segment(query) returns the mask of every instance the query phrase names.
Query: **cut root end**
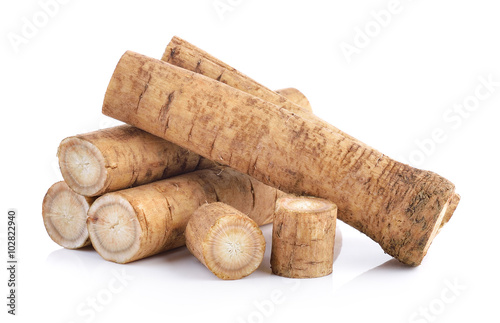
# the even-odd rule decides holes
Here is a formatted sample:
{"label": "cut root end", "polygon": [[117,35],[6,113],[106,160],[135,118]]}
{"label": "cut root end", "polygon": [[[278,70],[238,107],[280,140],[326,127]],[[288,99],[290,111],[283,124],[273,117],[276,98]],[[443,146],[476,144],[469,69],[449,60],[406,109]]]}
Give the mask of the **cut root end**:
{"label": "cut root end", "polygon": [[425,246],[422,254],[422,258],[418,264],[422,261],[423,257],[426,255],[427,251],[436,235],[437,235],[446,222],[449,220],[448,213],[448,209],[453,198],[453,196],[452,196],[449,201],[445,204],[438,217],[438,218],[435,223],[433,229]]}
{"label": "cut root end", "polygon": [[89,142],[75,137],[71,137],[63,140],[59,146],[58,155],[61,172],[66,183],[77,193],[86,196],[94,196],[99,195],[106,181],[106,173],[105,160],[99,149]]}
{"label": "cut root end", "polygon": [[312,213],[318,213],[327,212],[331,210],[336,209],[336,205],[326,200],[318,198],[310,197],[282,197],[278,206],[279,207],[293,212]]}
{"label": "cut root end", "polygon": [[42,214],[45,227],[52,240],[65,248],[72,249],[80,248],[90,244],[86,221],[89,208],[93,200],[80,195],[71,190],[66,183],[61,181],[56,183],[50,187],[45,196],[42,207]]}
{"label": "cut root end", "polygon": [[256,270],[262,261],[265,249],[265,241],[261,231],[252,220],[245,216],[233,214],[220,218],[206,237],[205,254],[205,261],[208,268],[219,277],[225,279],[238,279],[247,276]]}
{"label": "cut root end", "polygon": [[232,207],[219,202],[201,206],[192,216],[186,228],[186,242],[189,249],[207,268],[219,278],[230,280],[239,279],[247,276],[254,272],[262,262],[265,250],[265,240],[261,230],[254,221]]}
{"label": "cut root end", "polygon": [[90,238],[95,249],[104,259],[119,263],[125,263],[133,261],[140,247],[140,236],[141,228],[134,209],[129,202],[118,194],[111,193],[98,198],[90,209],[87,223]]}

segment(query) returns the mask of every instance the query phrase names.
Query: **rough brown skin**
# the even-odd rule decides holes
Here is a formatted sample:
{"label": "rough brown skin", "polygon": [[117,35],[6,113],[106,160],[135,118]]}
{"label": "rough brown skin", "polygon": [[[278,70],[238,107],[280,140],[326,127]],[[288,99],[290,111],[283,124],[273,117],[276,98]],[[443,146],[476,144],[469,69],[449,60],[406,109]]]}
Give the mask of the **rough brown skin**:
{"label": "rough brown skin", "polygon": [[[285,96],[262,85],[230,66],[190,43],[176,36],[174,36],[168,45],[162,57],[162,60],[176,66],[195,72],[226,84],[232,87],[253,95],[277,105],[281,106],[292,112],[306,114],[312,112],[308,108],[299,104],[292,98],[289,99]],[[301,102],[303,102],[303,98],[300,98]]]}
{"label": "rough brown skin", "polygon": [[276,211],[274,216],[273,227],[271,262],[272,272],[277,275],[293,278],[313,278],[329,275],[332,271],[334,252],[337,206],[328,200],[310,197],[296,197],[290,196],[281,198],[277,201]]}
{"label": "rough brown skin", "polygon": [[[305,109],[306,112],[310,112],[309,100],[299,92],[295,92],[289,93],[289,89],[278,90],[274,92],[225,63],[199,48],[188,42],[176,36],[174,36],[168,45],[163,55],[162,60],[172,64],[192,71],[220,81],[240,90],[256,96],[293,112],[299,113],[301,112],[297,105]],[[458,194],[453,198],[455,207],[449,208],[445,217],[447,220],[443,221],[443,225],[450,219],[461,197]],[[356,142],[358,140],[336,128],[332,127],[331,129]]]}
{"label": "rough brown skin", "polygon": [[247,215],[260,225],[271,223],[278,192],[275,188],[265,185],[248,176],[226,167],[222,167],[215,169],[204,169],[132,188],[105,194],[97,199],[88,212],[88,229],[93,246],[104,259],[120,263],[126,263],[153,255],[185,244],[184,231],[190,216],[202,204],[220,201],[230,205]]}
{"label": "rough brown skin", "polygon": [[189,221],[185,231],[186,245],[192,254],[215,275],[222,279],[239,279],[247,276],[255,271],[259,266],[263,259],[266,245],[264,237],[257,223],[231,206],[223,203],[212,203],[203,205],[194,212]]}
{"label": "rough brown skin", "polygon": [[[162,60],[183,68],[206,76],[213,79],[218,80],[244,92],[254,95],[283,108],[287,109],[293,113],[297,113],[303,117],[307,117],[308,110],[306,108],[306,115],[298,106],[306,107],[303,100],[297,102],[297,95],[287,96],[285,91],[278,91],[274,92],[225,63],[199,48],[188,42],[176,36],[174,36],[168,45],[163,55]],[[461,197],[457,194],[453,199],[453,203],[455,207],[448,208],[443,225],[450,219]],[[364,147],[367,145],[360,142],[357,139],[330,125],[329,130],[337,132],[343,136]]]}
{"label": "rough brown skin", "polygon": [[52,185],[47,192],[42,203],[42,214],[44,225],[48,234],[52,240],[64,248],[75,249],[91,245],[86,226],[86,219],[88,210],[93,202],[94,198],[85,197],[78,194],[71,190],[65,182],[61,181]]}
{"label": "rough brown skin", "polygon": [[[77,193],[86,196],[97,196],[107,193],[156,181],[196,170],[209,168],[219,165],[213,162],[172,143],[129,125],[123,125],[66,138],[60,144],[58,151],[59,165],[65,182]],[[311,109],[305,96],[296,89],[283,89],[284,95],[304,103],[304,109]],[[87,168],[84,174],[82,168]]]}
{"label": "rough brown skin", "polygon": [[154,134],[208,158],[250,175],[260,181],[289,193],[322,197],[335,202],[339,208],[338,218],[361,231],[380,244],[384,251],[406,264],[415,266],[420,264],[440,226],[454,192],[454,185],[444,178],[432,172],[417,169],[393,160],[369,147],[341,135],[329,125],[313,116],[304,117],[224,84],[175,66],[132,52],[126,52],[118,63],[105,95],[103,113]]}
{"label": "rough brown skin", "polygon": [[[58,150],[59,161],[61,172],[66,183],[70,185],[71,190],[64,184],[58,184],[59,189],[64,185],[70,193],[77,192],[74,199],[79,199],[83,203],[87,203],[87,210],[98,195],[144,184],[192,171],[216,167],[220,165],[191,152],[179,146],[132,126],[123,125],[66,138],[61,143]],[[252,183],[257,181],[242,181],[238,187],[239,192],[232,192],[231,187],[226,187],[226,196],[234,195],[233,204],[246,212],[253,212],[248,201],[255,199],[262,202],[255,203],[254,217],[261,215],[267,216],[270,214],[268,210],[274,207],[267,195],[270,190],[259,189],[254,190]],[[77,182],[76,175],[65,160],[67,153],[70,149],[79,155],[86,153],[99,155],[94,166],[93,172],[100,174],[91,186]],[[47,209],[47,202],[44,202],[43,215],[45,224],[50,237],[57,243],[66,248],[77,249],[91,244],[89,238],[83,244],[76,244],[66,241],[49,221]],[[305,104],[304,109],[312,110],[305,96],[295,88],[282,89],[284,95]],[[68,212],[79,212],[81,205],[75,206],[67,205]],[[262,223],[271,223],[270,217],[258,220]],[[82,228],[88,237],[87,226],[82,222]],[[224,183],[219,183],[219,187],[224,187]],[[78,194],[89,197],[77,197]],[[235,182],[229,180],[228,185]],[[278,195],[284,194],[280,191]],[[92,151],[88,150],[90,146]]]}
{"label": "rough brown skin", "polygon": [[[100,130],[67,138],[62,141],[58,150],[59,165],[64,179],[69,186],[77,193],[87,196],[97,196],[109,192],[140,185],[161,179],[192,171],[199,168],[200,156],[165,140],[134,127],[126,125]],[[78,174],[82,167],[88,168],[85,173]],[[95,176],[85,176],[87,172]]]}

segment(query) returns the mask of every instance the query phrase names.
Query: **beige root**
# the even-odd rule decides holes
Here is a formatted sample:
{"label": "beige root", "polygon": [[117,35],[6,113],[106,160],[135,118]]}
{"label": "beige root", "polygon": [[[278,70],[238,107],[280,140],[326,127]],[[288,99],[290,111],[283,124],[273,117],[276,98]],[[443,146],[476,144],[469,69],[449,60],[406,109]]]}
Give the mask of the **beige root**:
{"label": "beige root", "polygon": [[[66,138],[60,144],[58,151],[60,169],[66,183],[77,193],[86,196],[98,196],[102,194],[140,185],[196,170],[214,167],[218,164],[165,140],[129,125],[123,125]],[[297,89],[282,89],[285,96],[290,96],[292,100],[308,101]],[[303,109],[310,108],[309,104]]]}
{"label": "beige root", "polygon": [[186,246],[197,259],[218,277],[222,279],[239,279],[247,276],[255,271],[263,260],[265,249],[265,239],[257,223],[231,206],[220,202],[203,205],[193,213],[187,225],[185,233],[186,239]]}
{"label": "beige root", "polygon": [[368,146],[343,136],[331,126],[311,115],[304,117],[219,82],[175,66],[128,51],[122,57],[116,68],[107,90],[103,106],[103,113],[138,127],[210,159],[226,164],[267,184],[290,193],[322,197],[335,202],[339,208],[338,218],[363,232],[380,244],[385,251],[402,262],[411,265],[420,264],[441,224],[454,193],[454,184],[434,173],[413,168],[393,160]]}
{"label": "beige root", "polygon": [[65,182],[61,181],[52,185],[47,192],[44,198],[42,206],[42,215],[44,224],[47,232],[52,240],[64,248],[73,249],[84,247],[90,244],[86,223],[87,213],[94,199],[79,195],[69,188]]}
{"label": "beige root", "polygon": [[[274,92],[232,67],[192,44],[176,36],[174,36],[168,45],[163,55],[162,60],[227,84],[235,88],[263,99],[280,107],[287,109],[293,113],[297,113],[304,117],[307,117],[308,110],[305,102],[309,101],[305,98],[300,98],[300,93],[293,93],[289,95],[286,90],[278,91]],[[461,197],[456,193],[452,203],[455,207],[449,207],[444,217],[443,225],[450,219]],[[328,126],[329,130],[337,132],[343,136],[364,147],[367,146],[355,138],[332,126]]]}
{"label": "beige root", "polygon": [[337,206],[328,200],[309,197],[283,197],[278,200],[273,225],[271,264],[272,272],[278,275],[293,278],[311,278],[329,275],[332,271],[334,256],[335,232],[336,224]]}
{"label": "beige root", "polygon": [[198,207],[206,203],[221,202],[230,205],[252,219],[259,225],[271,223],[277,197],[281,196],[283,193],[248,176],[226,167],[200,170],[132,188],[106,194],[98,198],[93,204],[88,213],[88,230],[94,248],[104,259],[120,263],[125,263],[144,258],[185,244],[184,232],[189,218]]}

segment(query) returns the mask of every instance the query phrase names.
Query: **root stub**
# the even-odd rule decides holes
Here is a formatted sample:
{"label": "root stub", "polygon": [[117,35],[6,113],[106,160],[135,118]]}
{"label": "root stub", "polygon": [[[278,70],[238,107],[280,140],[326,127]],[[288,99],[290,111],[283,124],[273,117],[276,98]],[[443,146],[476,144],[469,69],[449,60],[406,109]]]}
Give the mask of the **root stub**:
{"label": "root stub", "polygon": [[80,248],[90,244],[86,222],[88,210],[94,199],[85,197],[78,194],[71,190],[65,182],[61,181],[52,185],[47,192],[44,198],[42,206],[42,215],[44,224],[47,232],[53,241],[65,248],[72,249]]}
{"label": "root stub", "polygon": [[255,271],[262,262],[265,250],[265,239],[257,224],[247,216],[230,206],[219,202],[204,205],[194,212],[186,228],[186,245],[194,256],[219,278],[231,280],[246,277]]}
{"label": "root stub", "polygon": [[277,275],[293,278],[311,278],[329,275],[332,271],[334,251],[336,220],[337,209],[336,205],[326,200],[312,197],[286,197],[278,199],[276,212],[274,216],[271,261],[272,272]]}

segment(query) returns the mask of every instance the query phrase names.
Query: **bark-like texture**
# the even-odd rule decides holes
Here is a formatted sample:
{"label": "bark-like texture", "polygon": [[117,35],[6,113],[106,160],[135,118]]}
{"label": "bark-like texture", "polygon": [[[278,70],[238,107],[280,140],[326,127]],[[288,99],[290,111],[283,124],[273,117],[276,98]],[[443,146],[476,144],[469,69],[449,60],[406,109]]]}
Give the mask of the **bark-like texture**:
{"label": "bark-like texture", "polygon": [[[311,111],[304,102],[308,102],[307,98],[303,97],[301,99],[300,93],[288,93],[288,89],[274,92],[225,63],[199,48],[188,42],[176,36],[174,36],[168,45],[163,55],[162,60],[183,68],[222,82],[247,93],[254,95],[289,111],[296,113],[306,118]],[[443,226],[450,219],[461,197],[457,193],[453,198],[453,206],[447,212]],[[329,130],[337,132],[343,136],[362,146],[366,147],[366,144],[360,142],[355,138],[337,128],[330,125]],[[381,155],[372,148],[376,155]],[[326,125],[320,124],[321,128]]]}
{"label": "bark-like texture", "polygon": [[[61,143],[58,149],[58,154],[60,169],[66,183],[77,193],[86,196],[97,196],[107,193],[152,182],[158,180],[197,170],[215,167],[219,164],[170,142],[129,125],[123,125],[66,138]],[[286,97],[305,103],[310,111],[308,102],[304,95],[296,89],[289,88],[281,90]]]}
{"label": "bark-like texture", "polygon": [[124,263],[144,258],[185,244],[184,231],[190,216],[200,205],[219,201],[232,206],[255,221],[259,225],[271,223],[277,196],[277,189],[261,183],[247,175],[226,167],[222,167],[215,169],[206,169],[189,173],[128,189],[105,194],[97,199],[89,210],[88,229],[94,248],[107,260]]}
{"label": "bark-like texture", "polygon": [[[58,150],[59,165],[65,182],[77,193],[87,196],[97,196],[109,192],[136,186],[199,169],[200,156],[172,143],[132,126],[125,125],[116,127],[100,130],[67,138],[62,141]],[[208,167],[211,163],[202,163]]]}
{"label": "bark-like texture", "polygon": [[[206,52],[190,43],[176,36],[174,36],[168,45],[162,57],[162,60],[171,64],[208,77],[226,84],[234,88],[255,96],[306,118],[309,117],[311,111],[307,107],[303,107],[292,100],[266,87]],[[337,132],[350,139],[357,141],[355,138],[330,125],[330,130]],[[314,120],[324,127],[325,123],[321,120]]]}
{"label": "bark-like texture", "polygon": [[186,246],[195,257],[218,277],[222,279],[240,279],[254,272],[262,262],[265,250],[265,239],[257,223],[233,207],[220,202],[203,205],[192,214],[185,231],[186,241]]}
{"label": "bark-like texture", "polygon": [[278,199],[273,224],[271,263],[272,272],[277,275],[293,278],[311,278],[329,275],[332,271],[334,252],[337,206],[328,200],[310,197],[286,197]]}
{"label": "bark-like texture", "polygon": [[454,185],[444,178],[432,172],[416,169],[391,159],[368,146],[343,136],[331,126],[311,115],[303,117],[263,100],[193,72],[132,52],[127,52],[122,57],[109,84],[103,104],[103,113],[138,127],[199,154],[206,158],[228,165],[261,181],[289,193],[322,197],[335,202],[339,208],[338,218],[363,232],[380,244],[385,251],[402,262],[411,265],[420,264],[441,223],[449,203],[454,194]]}

